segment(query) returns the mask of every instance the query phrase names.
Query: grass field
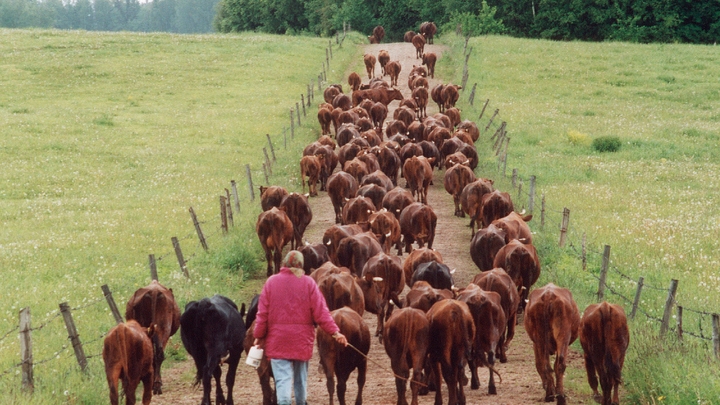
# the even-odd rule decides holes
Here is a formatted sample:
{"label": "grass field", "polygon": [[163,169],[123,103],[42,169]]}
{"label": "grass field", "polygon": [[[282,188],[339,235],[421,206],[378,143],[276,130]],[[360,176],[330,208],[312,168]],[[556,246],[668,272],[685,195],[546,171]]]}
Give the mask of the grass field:
{"label": "grass field", "polygon": [[[485,99],[492,100],[484,122],[495,108],[499,108],[499,117],[507,123],[510,140],[506,177],[516,167],[527,195],[529,176],[537,175],[536,208],[532,223],[543,262],[543,273],[539,285],[550,281],[571,288],[581,309],[595,300],[603,245],[611,245],[611,269],[607,283],[615,291],[632,300],[639,275],[646,279],[640,306],[652,317],[660,318],[667,291],[671,279],[679,280],[676,303],[690,309],[712,313],[720,312],[720,288],[718,244],[720,233],[720,215],[717,209],[720,175],[720,82],[713,68],[720,62],[720,49],[713,46],[673,45],[641,45],[622,43],[565,43],[497,37],[471,38],[468,88],[477,83],[475,108],[464,103],[465,116],[478,113]],[[712,353],[712,342],[687,336],[682,346],[673,339],[657,341],[658,322],[640,314],[632,324],[633,336],[624,374],[629,403],[707,404],[720,402],[720,377]],[[460,82],[463,61],[463,40],[452,35],[443,39],[454,46],[453,59],[442,59],[441,74]],[[685,310],[683,327],[688,332],[710,338],[712,329],[710,316]],[[603,136],[617,136],[623,144],[617,153],[598,153],[591,146],[592,139]],[[497,188],[512,190],[508,177],[502,180],[493,154],[477,172],[495,179]],[[562,208],[570,208],[569,248],[556,248]],[[539,199],[544,193],[547,203],[548,223],[544,232],[539,230]],[[583,233],[587,237],[589,272],[583,272],[579,258]],[[630,304],[618,295],[606,292],[606,298],[630,310]]]}
{"label": "grass field", "polygon": [[[105,385],[101,358],[90,359],[91,377],[79,375],[61,316],[57,319],[58,304],[66,301],[75,309],[74,318],[88,355],[100,354],[103,334],[114,324],[99,287],[108,283],[123,314],[125,302],[134,290],[149,282],[148,254],[156,254],[160,281],[173,289],[182,309],[187,301],[216,293],[226,294],[240,303],[259,289],[251,274],[263,265],[253,230],[260,203],[250,202],[244,164],[251,165],[256,186],[264,183],[261,167],[267,134],[271,134],[278,158],[273,175],[292,187],[298,187],[296,155],[318,129],[308,126],[299,129],[284,150],[283,126],[289,126],[289,110],[319,77],[329,39],[251,34],[194,36],[190,35],[107,33],[34,30],[0,30],[0,194],[0,273],[3,287],[0,298],[0,403],[24,402],[20,392],[19,351],[16,329],[20,308],[30,307],[34,326],[33,338],[35,362],[51,359],[35,368],[36,392],[29,403],[105,403],[105,391],[92,388]],[[230,238],[219,234],[219,199],[236,179],[243,204]],[[360,35],[352,35],[338,48],[333,38],[333,57],[327,80],[338,80],[356,53]],[[187,209],[192,206],[200,218],[212,254],[203,255]],[[178,236],[192,275],[188,282],[181,273],[169,238]],[[315,121],[314,107],[308,107],[307,120]]]}

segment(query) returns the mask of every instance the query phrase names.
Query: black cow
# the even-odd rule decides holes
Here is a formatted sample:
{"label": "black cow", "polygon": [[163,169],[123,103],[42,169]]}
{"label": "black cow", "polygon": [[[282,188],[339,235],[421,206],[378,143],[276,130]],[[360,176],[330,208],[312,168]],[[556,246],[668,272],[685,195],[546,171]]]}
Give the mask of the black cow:
{"label": "black cow", "polygon": [[454,285],[452,274],[455,270],[451,271],[448,266],[433,260],[429,262],[423,263],[418,266],[413,274],[410,285],[414,285],[416,281],[427,281],[433,288],[440,289],[445,289],[452,290]]}
{"label": "black cow", "polygon": [[[226,297],[218,295],[203,299],[199,301],[191,301],[185,306],[185,310],[180,319],[181,329],[181,336],[184,347],[193,358],[197,369],[195,385],[202,381],[203,387],[203,397],[200,405],[210,405],[211,377],[215,375],[216,389],[215,404],[234,405],[232,394],[237,368],[243,348],[243,341],[245,337],[246,331],[242,316],[234,302]],[[227,356],[228,370],[226,378],[227,394],[227,401],[224,396],[220,384],[221,370],[221,360]]]}

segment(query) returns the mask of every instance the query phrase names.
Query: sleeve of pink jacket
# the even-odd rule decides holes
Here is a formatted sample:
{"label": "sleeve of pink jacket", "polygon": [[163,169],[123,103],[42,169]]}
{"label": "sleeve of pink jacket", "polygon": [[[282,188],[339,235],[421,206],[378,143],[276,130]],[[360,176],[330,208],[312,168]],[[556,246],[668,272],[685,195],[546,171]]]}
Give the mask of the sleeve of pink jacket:
{"label": "sleeve of pink jacket", "polygon": [[[258,310],[255,321],[255,325],[253,333],[254,337],[258,339],[262,339],[266,336],[268,323],[267,324],[268,311],[267,313],[268,305],[268,291],[266,291],[267,282],[263,287],[263,290],[260,295],[258,303]],[[250,324],[245,326],[249,328]]]}
{"label": "sleeve of pink jacket", "polygon": [[316,283],[312,279],[308,277],[311,281],[310,286],[310,298],[313,320],[327,333],[331,335],[339,331],[339,328],[333,319],[328,308],[324,297],[320,291]]}

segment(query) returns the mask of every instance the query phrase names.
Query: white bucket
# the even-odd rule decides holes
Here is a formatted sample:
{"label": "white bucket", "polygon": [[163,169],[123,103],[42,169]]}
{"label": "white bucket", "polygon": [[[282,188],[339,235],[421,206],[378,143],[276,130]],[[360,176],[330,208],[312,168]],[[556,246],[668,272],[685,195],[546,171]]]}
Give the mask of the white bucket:
{"label": "white bucket", "polygon": [[246,360],[246,364],[247,364],[255,368],[258,368],[263,357],[263,353],[264,353],[263,349],[262,349],[257,346],[252,346],[249,351]]}

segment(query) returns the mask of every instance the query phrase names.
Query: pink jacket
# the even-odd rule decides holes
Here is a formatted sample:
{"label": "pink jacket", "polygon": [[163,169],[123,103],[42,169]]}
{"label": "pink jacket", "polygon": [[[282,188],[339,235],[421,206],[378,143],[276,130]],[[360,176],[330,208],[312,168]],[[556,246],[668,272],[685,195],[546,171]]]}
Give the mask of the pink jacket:
{"label": "pink jacket", "polygon": [[313,279],[305,275],[300,278],[294,275],[290,269],[283,267],[278,274],[271,276],[264,285],[259,301],[258,312],[255,322],[254,337],[259,339],[266,338],[264,347],[265,355],[271,359],[282,359],[306,361],[311,360],[315,335],[315,324],[319,325],[326,333],[333,334],[340,330],[331,316],[324,298]]}

